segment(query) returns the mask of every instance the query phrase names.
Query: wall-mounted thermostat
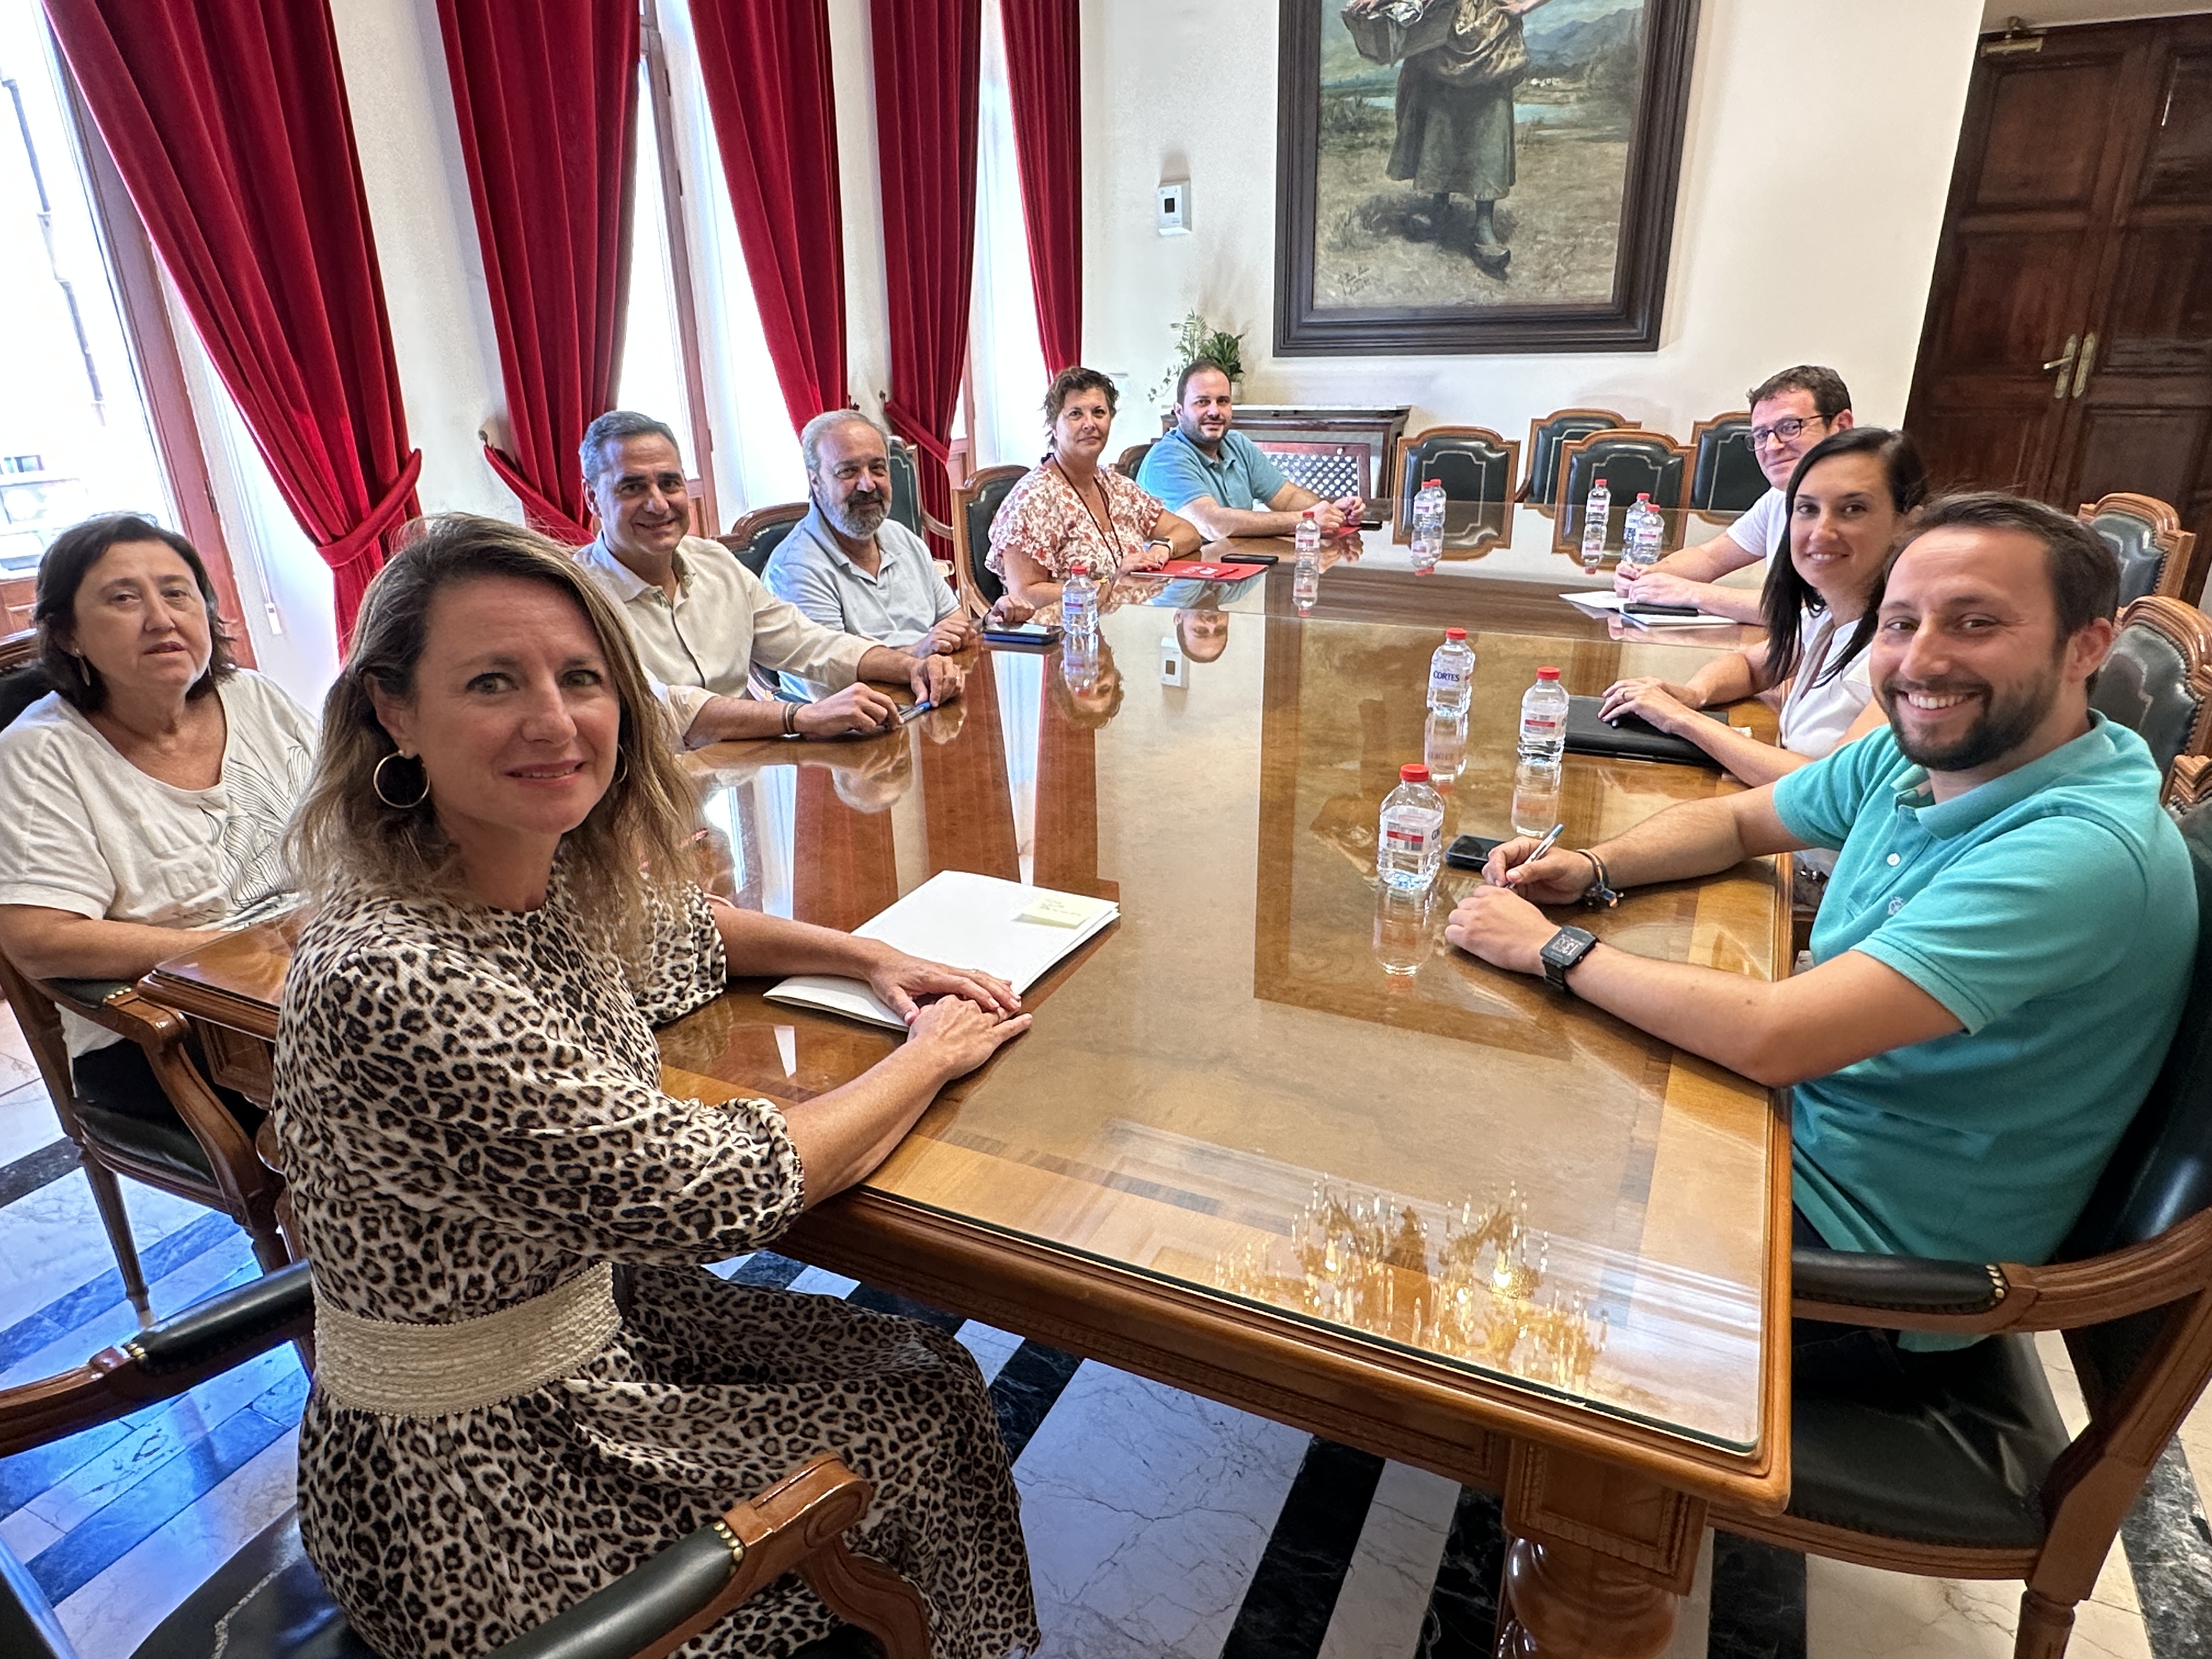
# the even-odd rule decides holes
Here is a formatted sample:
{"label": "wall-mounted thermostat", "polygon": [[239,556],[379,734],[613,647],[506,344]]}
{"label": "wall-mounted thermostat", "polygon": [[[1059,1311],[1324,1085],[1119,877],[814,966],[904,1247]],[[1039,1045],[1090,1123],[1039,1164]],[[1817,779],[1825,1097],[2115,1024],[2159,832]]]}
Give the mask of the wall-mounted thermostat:
{"label": "wall-mounted thermostat", "polygon": [[1189,183],[1187,179],[1163,182],[1157,189],[1157,229],[1161,235],[1189,234],[1190,228]]}

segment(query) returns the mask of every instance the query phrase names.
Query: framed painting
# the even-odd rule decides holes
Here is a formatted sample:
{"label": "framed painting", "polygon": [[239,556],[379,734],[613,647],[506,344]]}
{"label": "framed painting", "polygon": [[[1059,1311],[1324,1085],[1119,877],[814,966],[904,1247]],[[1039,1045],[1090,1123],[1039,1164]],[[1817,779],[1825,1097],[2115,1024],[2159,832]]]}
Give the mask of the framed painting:
{"label": "framed painting", "polygon": [[1658,343],[1698,0],[1281,0],[1275,352],[1279,356],[1650,350]]}

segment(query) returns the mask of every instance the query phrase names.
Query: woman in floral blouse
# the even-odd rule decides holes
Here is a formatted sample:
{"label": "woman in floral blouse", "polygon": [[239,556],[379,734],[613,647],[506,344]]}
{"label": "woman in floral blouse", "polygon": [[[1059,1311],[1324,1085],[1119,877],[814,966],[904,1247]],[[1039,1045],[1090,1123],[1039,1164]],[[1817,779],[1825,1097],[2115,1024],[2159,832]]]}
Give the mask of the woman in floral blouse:
{"label": "woman in floral blouse", "polygon": [[1104,374],[1079,366],[1062,370],[1054,379],[1043,403],[1053,441],[1052,451],[1009,491],[993,522],[988,564],[1018,603],[1036,609],[1058,603],[1060,581],[1078,559],[1085,560],[1103,584],[1121,572],[1154,568],[1168,559],[1193,556],[1203,541],[1200,532],[1130,480],[1102,463],[1117,403],[1116,389]]}

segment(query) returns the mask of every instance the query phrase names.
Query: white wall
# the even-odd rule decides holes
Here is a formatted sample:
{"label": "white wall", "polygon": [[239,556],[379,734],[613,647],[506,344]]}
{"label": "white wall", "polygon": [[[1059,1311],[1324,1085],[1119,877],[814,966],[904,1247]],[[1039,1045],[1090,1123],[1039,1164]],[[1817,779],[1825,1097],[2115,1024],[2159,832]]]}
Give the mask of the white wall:
{"label": "white wall", "polygon": [[[1244,331],[1245,398],[1251,403],[1413,404],[1415,423],[1471,421],[1520,438],[1532,418],[1570,404],[1607,406],[1685,438],[1697,419],[1742,404],[1744,389],[1774,369],[1806,360],[1835,366],[1851,386],[1863,420],[1897,420],[1906,399],[1982,9],[1978,0],[1704,0],[1700,17],[1661,348],[1647,354],[1274,358],[1273,350],[1278,0],[1093,0],[1084,8],[1085,100],[1085,356],[1096,368],[1131,373],[1127,442],[1150,430],[1140,395],[1168,367],[1170,328],[1194,305],[1218,324]],[[1152,227],[1155,185],[1174,176],[1190,179],[1194,233],[1161,238]],[[1162,66],[1201,64],[1216,69],[1198,83]]]}

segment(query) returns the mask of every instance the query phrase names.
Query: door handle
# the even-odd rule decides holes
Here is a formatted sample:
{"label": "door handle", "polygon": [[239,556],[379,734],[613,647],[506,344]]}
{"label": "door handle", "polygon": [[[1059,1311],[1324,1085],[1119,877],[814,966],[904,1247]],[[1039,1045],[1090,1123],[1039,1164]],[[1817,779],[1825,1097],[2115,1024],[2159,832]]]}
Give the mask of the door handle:
{"label": "door handle", "polygon": [[2054,400],[2063,400],[2068,396],[2069,375],[2075,363],[2081,337],[2069,333],[2062,356],[2042,364],[2044,372],[2057,371],[2057,378],[2053,393]]}
{"label": "door handle", "polygon": [[2075,370],[2072,386],[2072,396],[2077,399],[2081,397],[2093,369],[2098,346],[2098,334],[2093,331],[2085,336]]}

